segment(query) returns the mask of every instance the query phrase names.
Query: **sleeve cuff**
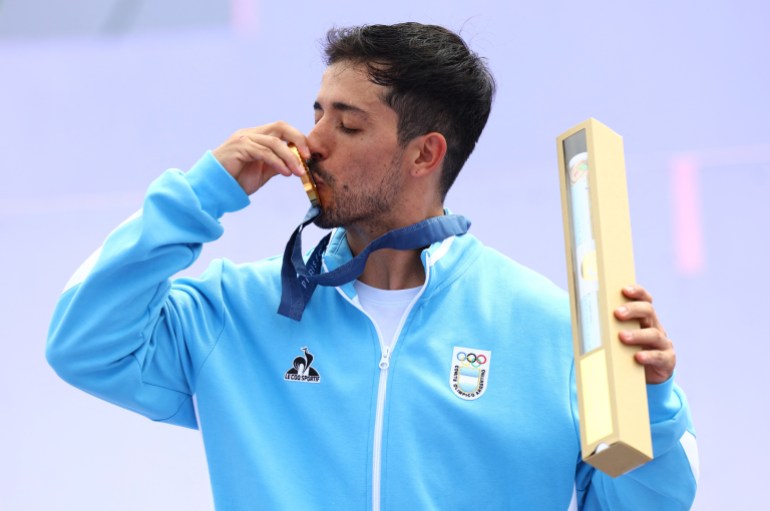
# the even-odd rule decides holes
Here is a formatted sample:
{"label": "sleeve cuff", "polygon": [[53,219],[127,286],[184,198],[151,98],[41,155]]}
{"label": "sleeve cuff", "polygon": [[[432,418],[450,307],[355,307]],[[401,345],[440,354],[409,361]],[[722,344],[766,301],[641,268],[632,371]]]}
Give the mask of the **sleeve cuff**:
{"label": "sleeve cuff", "polygon": [[204,155],[186,174],[187,179],[201,203],[201,208],[215,218],[219,218],[226,213],[236,211],[244,208],[251,203],[249,198],[239,184],[219,162],[214,156],[211,151],[207,151]]}
{"label": "sleeve cuff", "polygon": [[669,420],[676,416],[683,406],[681,400],[674,389],[674,378],[673,375],[667,380],[659,384],[647,384],[647,393],[650,421],[652,424]]}

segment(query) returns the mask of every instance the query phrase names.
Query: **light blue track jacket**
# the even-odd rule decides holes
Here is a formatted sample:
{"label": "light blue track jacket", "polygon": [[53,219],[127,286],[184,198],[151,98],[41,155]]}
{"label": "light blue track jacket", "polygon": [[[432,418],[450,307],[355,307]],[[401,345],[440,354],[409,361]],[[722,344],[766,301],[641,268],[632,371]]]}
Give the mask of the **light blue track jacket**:
{"label": "light blue track jacket", "polygon": [[[656,510],[689,509],[696,485],[686,448],[693,432],[684,395],[671,381],[648,388],[655,461],[614,480],[580,461],[568,296],[548,280],[482,244],[471,235],[449,238],[422,251],[427,281],[404,317],[392,353],[384,349],[376,327],[358,303],[352,283],[338,288],[318,287],[300,322],[276,314],[280,299],[280,257],[241,266],[225,260],[214,262],[200,279],[170,279],[197,258],[203,244],[222,235],[221,215],[247,206],[249,199],[209,152],[187,173],[169,170],[151,185],[142,211],[119,226],[71,279],[55,310],[46,354],[50,363],[63,379],[87,392],[158,421],[202,430],[216,507],[220,510],[439,510],[460,509],[519,510],[613,509]],[[324,257],[328,270],[351,258],[343,230],[337,230]]]}

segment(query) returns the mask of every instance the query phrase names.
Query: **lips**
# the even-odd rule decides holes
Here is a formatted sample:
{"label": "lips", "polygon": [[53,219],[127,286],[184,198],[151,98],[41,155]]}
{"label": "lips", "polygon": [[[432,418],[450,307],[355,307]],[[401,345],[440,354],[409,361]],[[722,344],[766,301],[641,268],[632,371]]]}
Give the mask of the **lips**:
{"label": "lips", "polygon": [[321,175],[316,172],[311,171],[310,173],[311,177],[315,183],[317,185],[315,186],[326,184],[321,176]]}
{"label": "lips", "polygon": [[324,175],[329,176],[324,170],[320,169],[315,161],[311,160],[308,163],[308,167],[311,176],[314,182],[318,185],[326,184],[327,181],[332,181],[329,179],[325,179]]}

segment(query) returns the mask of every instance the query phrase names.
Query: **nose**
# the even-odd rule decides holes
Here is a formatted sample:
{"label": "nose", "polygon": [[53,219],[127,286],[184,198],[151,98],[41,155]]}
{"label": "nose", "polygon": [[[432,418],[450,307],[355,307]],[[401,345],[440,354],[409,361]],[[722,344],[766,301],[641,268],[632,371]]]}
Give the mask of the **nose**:
{"label": "nose", "polygon": [[314,126],[306,138],[311,154],[311,159],[315,161],[323,161],[328,157],[329,151],[329,141],[326,135],[323,119],[320,119]]}

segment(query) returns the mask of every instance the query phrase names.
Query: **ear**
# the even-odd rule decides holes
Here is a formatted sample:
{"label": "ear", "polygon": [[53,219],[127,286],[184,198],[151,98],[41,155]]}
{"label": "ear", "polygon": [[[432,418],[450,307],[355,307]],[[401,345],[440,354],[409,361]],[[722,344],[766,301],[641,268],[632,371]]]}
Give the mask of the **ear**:
{"label": "ear", "polygon": [[417,137],[413,140],[415,157],[411,172],[412,177],[424,177],[433,174],[442,169],[443,161],[447,151],[447,143],[445,138],[441,133],[435,132],[430,133]]}

